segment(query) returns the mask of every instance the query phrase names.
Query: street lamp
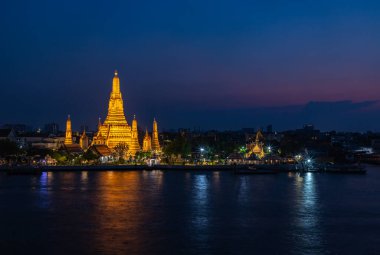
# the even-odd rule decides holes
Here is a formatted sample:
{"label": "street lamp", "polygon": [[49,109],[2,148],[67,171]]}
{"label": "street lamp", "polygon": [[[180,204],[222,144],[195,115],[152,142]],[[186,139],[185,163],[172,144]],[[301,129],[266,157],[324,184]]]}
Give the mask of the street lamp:
{"label": "street lamp", "polygon": [[202,158],[204,162],[203,153],[205,150],[203,147],[200,147],[199,151],[200,149],[200,158],[202,161]]}

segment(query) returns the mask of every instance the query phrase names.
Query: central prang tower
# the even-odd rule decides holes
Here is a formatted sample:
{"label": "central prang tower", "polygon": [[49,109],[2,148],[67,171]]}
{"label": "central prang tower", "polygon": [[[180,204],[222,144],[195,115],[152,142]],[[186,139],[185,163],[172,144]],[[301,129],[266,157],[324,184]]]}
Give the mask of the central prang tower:
{"label": "central prang tower", "polygon": [[108,113],[106,119],[103,124],[99,121],[98,127],[98,131],[92,142],[93,145],[107,145],[110,149],[114,149],[117,145],[127,145],[128,149],[128,154],[133,155],[140,149],[137,132],[137,120],[134,118],[132,127],[128,125],[127,121],[124,114],[124,107],[123,103],[122,94],[120,90],[120,82],[117,71],[115,71],[112,84],[112,89],[110,97],[108,108]]}
{"label": "central prang tower", "polygon": [[124,114],[124,111],[122,95],[120,91],[120,82],[117,71],[115,71],[113,80],[112,85],[112,89],[110,97],[108,109],[108,113],[105,121],[104,124],[107,125],[115,124],[120,125],[128,125]]}

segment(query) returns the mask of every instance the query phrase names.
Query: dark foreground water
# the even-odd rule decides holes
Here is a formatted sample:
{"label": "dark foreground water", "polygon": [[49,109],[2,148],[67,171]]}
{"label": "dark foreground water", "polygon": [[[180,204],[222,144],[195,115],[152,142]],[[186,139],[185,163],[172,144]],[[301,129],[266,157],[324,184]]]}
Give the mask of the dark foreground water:
{"label": "dark foreground water", "polygon": [[0,175],[0,254],[278,254],[380,254],[380,168],[368,167],[367,175],[295,174],[236,176],[229,172],[209,172],[199,173],[177,172],[75,172],[45,173],[41,176],[12,176]]}

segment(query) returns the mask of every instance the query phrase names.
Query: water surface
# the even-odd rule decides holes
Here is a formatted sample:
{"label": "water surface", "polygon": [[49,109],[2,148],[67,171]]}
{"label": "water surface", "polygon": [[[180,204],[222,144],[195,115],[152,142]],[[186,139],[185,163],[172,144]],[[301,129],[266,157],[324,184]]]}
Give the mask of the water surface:
{"label": "water surface", "polygon": [[236,176],[229,172],[178,172],[144,171],[116,172],[74,172],[44,173],[40,176],[12,176],[0,175],[0,254],[187,254],[380,254],[380,168],[368,167],[367,175],[341,175],[308,173],[303,175],[295,174]]}

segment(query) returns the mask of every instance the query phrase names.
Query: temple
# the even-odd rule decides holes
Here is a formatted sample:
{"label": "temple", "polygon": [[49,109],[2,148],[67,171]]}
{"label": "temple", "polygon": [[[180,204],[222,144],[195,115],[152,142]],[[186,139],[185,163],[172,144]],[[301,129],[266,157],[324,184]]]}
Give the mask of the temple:
{"label": "temple", "polygon": [[69,145],[73,144],[72,135],[72,131],[70,115],[68,115],[68,118],[66,122],[66,130],[64,143],[65,145]]}
{"label": "temple", "polygon": [[[125,146],[127,149],[127,155],[134,156],[141,149],[138,137],[138,124],[135,115],[132,121],[132,126],[128,125],[124,112],[124,107],[122,95],[120,88],[120,82],[117,71],[115,71],[112,84],[112,88],[108,108],[108,114],[103,124],[99,118],[98,126],[98,130],[94,137],[91,145],[105,145],[112,150],[119,146]],[[158,134],[157,123],[154,119],[153,130],[153,135],[152,149],[156,151],[160,151],[160,147],[158,139]]]}
{"label": "temple", "polygon": [[66,123],[66,128],[64,144],[63,143],[62,149],[63,149],[69,153],[72,154],[79,154],[83,153],[83,151],[80,145],[76,143],[73,142],[72,129],[72,124],[71,119],[69,114]]}
{"label": "temple", "polygon": [[261,130],[258,130],[257,134],[256,132],[256,136],[255,141],[247,145],[248,153],[247,151],[246,157],[250,157],[254,155],[258,158],[260,159],[264,157],[265,156],[264,149],[264,137],[262,134]]}
{"label": "temple", "polygon": [[143,141],[143,152],[148,152],[152,150],[151,142],[151,138],[149,134],[147,129],[146,128],[145,135]]}
{"label": "temple", "polygon": [[154,118],[153,124],[152,141],[152,150],[155,152],[160,152],[160,146],[158,136],[158,129],[156,120]]}
{"label": "temple", "polygon": [[80,143],[79,143],[81,148],[83,149],[81,150],[87,150],[89,145],[89,140],[86,134],[85,128],[80,138]]}

